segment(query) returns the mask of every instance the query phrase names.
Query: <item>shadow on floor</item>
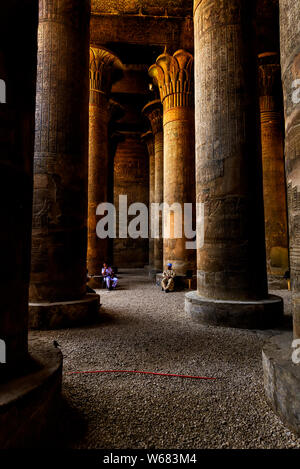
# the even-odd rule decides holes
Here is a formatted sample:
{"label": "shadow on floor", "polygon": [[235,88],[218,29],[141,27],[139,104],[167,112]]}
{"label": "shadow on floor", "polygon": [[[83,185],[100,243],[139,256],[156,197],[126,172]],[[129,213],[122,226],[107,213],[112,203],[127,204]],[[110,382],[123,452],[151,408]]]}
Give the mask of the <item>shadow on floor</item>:
{"label": "shadow on floor", "polygon": [[87,423],[81,413],[75,408],[73,408],[63,395],[59,409],[59,420],[56,428],[51,431],[43,445],[40,447],[43,449],[49,448],[56,449],[64,449],[73,447],[77,442],[81,440],[87,431]]}

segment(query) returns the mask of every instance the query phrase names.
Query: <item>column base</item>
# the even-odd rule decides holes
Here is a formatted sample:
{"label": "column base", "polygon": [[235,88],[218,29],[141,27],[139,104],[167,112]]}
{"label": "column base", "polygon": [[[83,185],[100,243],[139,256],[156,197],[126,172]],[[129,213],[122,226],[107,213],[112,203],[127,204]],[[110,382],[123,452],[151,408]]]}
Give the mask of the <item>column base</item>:
{"label": "column base", "polygon": [[29,328],[41,330],[55,329],[80,326],[94,322],[99,316],[100,296],[96,294],[87,294],[85,298],[75,301],[48,303],[29,303]]}
{"label": "column base", "polygon": [[0,449],[26,448],[36,448],[55,437],[60,411],[60,406],[63,357],[59,349],[44,343],[40,338],[29,339],[30,369],[25,375],[17,377],[0,384]]}
{"label": "column base", "polygon": [[229,327],[250,329],[254,328],[259,329],[266,329],[271,327],[275,327],[280,324],[283,318],[283,299],[274,295],[270,295],[266,300],[256,301],[223,301],[206,298],[199,296],[196,290],[185,295],[185,310],[195,321],[209,325]]}
{"label": "column base", "polygon": [[[196,288],[197,282],[197,277],[195,274],[192,278],[187,278],[187,277],[179,275],[175,277],[175,290],[180,290],[191,289],[189,290]],[[162,274],[161,272],[156,274],[156,283],[160,285],[163,277],[163,272]]]}
{"label": "column base", "polygon": [[298,435],[300,435],[300,364],[294,364],[292,360],[292,352],[293,354],[292,344],[293,338],[292,333],[285,333],[271,338],[265,345],[262,352],[262,359],[264,375],[264,384],[267,401],[273,410],[279,417],[286,426]]}

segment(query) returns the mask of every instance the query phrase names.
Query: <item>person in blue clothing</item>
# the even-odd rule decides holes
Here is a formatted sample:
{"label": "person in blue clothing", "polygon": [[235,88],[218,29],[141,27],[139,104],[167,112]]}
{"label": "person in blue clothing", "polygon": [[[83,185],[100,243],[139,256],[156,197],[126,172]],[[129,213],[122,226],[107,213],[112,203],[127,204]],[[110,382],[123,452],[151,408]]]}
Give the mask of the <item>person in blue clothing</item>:
{"label": "person in blue clothing", "polygon": [[108,290],[115,289],[117,285],[118,281],[118,280],[114,273],[112,268],[107,265],[107,263],[104,263],[103,265],[102,272],[102,276],[105,282],[106,286]]}

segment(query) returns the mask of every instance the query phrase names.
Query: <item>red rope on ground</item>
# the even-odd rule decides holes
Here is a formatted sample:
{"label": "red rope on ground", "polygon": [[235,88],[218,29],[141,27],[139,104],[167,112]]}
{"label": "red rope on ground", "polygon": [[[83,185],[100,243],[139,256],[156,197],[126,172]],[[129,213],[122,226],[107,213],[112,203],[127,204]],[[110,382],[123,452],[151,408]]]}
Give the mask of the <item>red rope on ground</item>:
{"label": "red rope on ground", "polygon": [[162,376],[175,377],[186,378],[190,379],[211,380],[215,380],[218,378],[208,377],[193,376],[185,375],[173,374],[163,373],[151,372],[143,371],[121,370],[97,370],[93,371],[78,371],[65,373],[70,375],[75,374],[86,374],[107,373],[132,373],[145,374]]}

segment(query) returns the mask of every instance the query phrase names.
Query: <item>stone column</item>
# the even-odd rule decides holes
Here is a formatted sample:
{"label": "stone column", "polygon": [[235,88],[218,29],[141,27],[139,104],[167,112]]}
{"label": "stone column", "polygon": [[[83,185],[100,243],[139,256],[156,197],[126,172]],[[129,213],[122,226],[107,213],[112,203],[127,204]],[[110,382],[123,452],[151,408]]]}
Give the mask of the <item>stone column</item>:
{"label": "stone column", "polygon": [[283,130],[282,107],[283,105],[282,96],[281,72],[279,58],[276,53],[265,53],[259,55],[260,112],[261,120],[261,133],[264,201],[266,248],[267,270],[269,283],[270,287],[286,287],[286,283],[283,279],[285,272],[289,269],[288,250],[287,213],[285,180],[284,159],[284,145]]}
{"label": "stone column", "polygon": [[120,60],[111,52],[102,48],[90,47],[90,94],[89,117],[89,168],[88,201],[88,239],[87,262],[88,271],[90,275],[100,275],[103,262],[107,262],[109,239],[100,239],[96,233],[96,228],[99,217],[95,214],[98,204],[108,202],[109,157],[108,150],[108,128],[111,115],[109,107],[109,97],[113,81],[121,72],[122,66]]}
{"label": "stone column", "polygon": [[[299,0],[280,0],[280,28],[281,68],[284,99],[285,127],[285,148],[286,174],[288,190],[288,200],[290,243],[290,262],[292,293],[292,303],[294,322],[294,338],[300,340],[300,233],[299,229],[300,219],[300,32],[299,28],[300,20]],[[299,346],[298,341],[293,342],[293,333],[284,333],[271,338],[264,346],[262,355],[263,359],[265,393],[269,404],[287,427],[300,436],[300,381]]]}
{"label": "stone column", "polygon": [[[109,175],[108,176],[108,202],[114,204],[114,161],[117,150],[119,143],[123,142],[125,138],[123,134],[119,132],[114,130],[113,120],[111,120],[111,124],[109,130],[109,139],[108,152],[109,156],[108,171]],[[108,238],[108,262],[114,265],[114,239]],[[124,109],[123,107],[119,105],[119,111],[123,116]]]}
{"label": "stone column", "polygon": [[194,7],[195,39],[196,167],[197,227],[197,291],[186,294],[186,309],[195,319],[212,324],[242,327],[263,327],[279,320],[282,312],[282,300],[276,297],[268,298],[266,275],[261,159],[258,112],[256,104],[256,58],[251,53],[251,7],[242,0],[225,0],[219,3],[208,0],[195,0]]}
{"label": "stone column", "polygon": [[0,244],[0,292],[1,296],[0,321],[0,449],[30,448],[35,443],[37,447],[45,447],[45,439],[52,441],[52,429],[57,429],[57,419],[58,414],[62,372],[62,353],[50,342],[36,337],[28,337],[28,298],[30,267],[33,171],[35,102],[36,82],[38,10],[38,2],[34,0],[13,1],[0,3],[0,82],[4,88],[4,94],[0,94],[0,195],[1,217]]}
{"label": "stone column", "polygon": [[280,0],[281,56],[281,65],[284,100],[285,124],[285,148],[286,176],[288,192],[289,229],[290,241],[290,262],[292,294],[292,301],[294,320],[294,334],[296,338],[300,338],[300,233],[299,229],[300,217],[300,33],[299,29],[300,17],[299,4],[297,0]]}
{"label": "stone column", "polygon": [[[152,205],[155,201],[155,165],[154,144],[154,140],[152,131],[148,131],[141,136],[142,141],[144,141],[146,145],[148,150],[149,160],[149,227],[151,226],[152,212]],[[149,229],[149,263],[147,267],[149,270],[149,276],[153,272],[154,266],[154,240]]]}
{"label": "stone column", "polygon": [[[154,138],[155,171],[154,184],[155,184],[154,193],[154,202],[158,204],[163,204],[163,187],[164,181],[163,177],[164,165],[164,155],[163,122],[163,115],[161,101],[159,100],[154,100],[146,105],[143,110],[144,115],[149,119],[151,125]],[[156,272],[161,272],[163,268],[163,242],[162,233],[160,229],[159,237],[154,239],[154,268]],[[162,227],[162,215],[160,211],[160,227]]]}
{"label": "stone column", "polygon": [[88,67],[89,51],[89,28],[90,0],[41,0],[40,4],[38,42],[38,65],[36,111],[36,124],[34,170],[34,188],[32,246],[32,266],[30,290],[30,325],[35,328],[67,326],[93,318],[98,309],[99,296],[86,296],[87,207],[88,159],[88,107],[89,85]]}
{"label": "stone column", "polygon": [[163,105],[163,138],[164,142],[163,149],[163,201],[170,206],[175,203],[181,207],[182,213],[182,236],[178,236],[174,228],[176,217],[173,211],[169,214],[164,209],[164,221],[165,227],[170,216],[170,236],[164,238],[163,247],[163,265],[171,262],[178,276],[185,276],[188,271],[195,272],[195,250],[186,248],[187,240],[184,233],[183,216],[185,203],[195,204],[195,183],[194,178],[195,164],[194,141],[193,77],[193,55],[183,50],[179,50],[172,56],[165,52],[157,59],[155,64],[150,67],[149,73],[159,87],[161,101]]}
{"label": "stone column", "polygon": [[[21,369],[27,357],[28,347],[28,297],[30,266],[33,169],[34,123],[36,69],[38,8],[34,1],[26,0],[22,6],[12,3],[0,6],[0,79],[2,83],[0,109],[0,192],[1,216],[0,245],[1,252],[0,275],[1,306],[0,321],[0,382],[13,369]],[[18,8],[18,15],[25,16],[27,22],[19,21],[15,14],[14,7]],[[22,50],[16,59],[15,52],[21,40]],[[11,41],[7,39],[10,29],[16,27],[15,33],[11,37]]]}
{"label": "stone column", "polygon": [[114,160],[118,145],[120,142],[124,141],[124,135],[120,133],[117,129],[117,123],[125,114],[125,108],[121,104],[111,98],[109,101],[109,114],[108,137],[108,197],[107,199],[109,203],[114,203]]}

